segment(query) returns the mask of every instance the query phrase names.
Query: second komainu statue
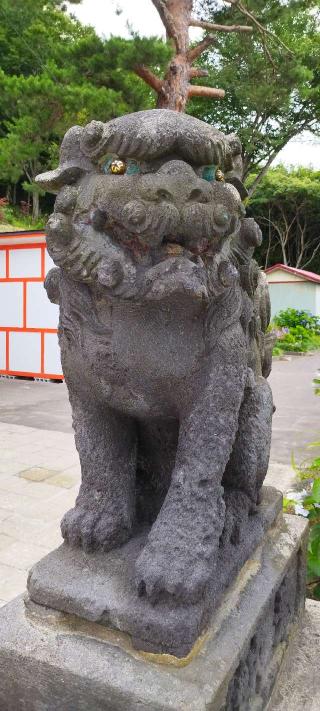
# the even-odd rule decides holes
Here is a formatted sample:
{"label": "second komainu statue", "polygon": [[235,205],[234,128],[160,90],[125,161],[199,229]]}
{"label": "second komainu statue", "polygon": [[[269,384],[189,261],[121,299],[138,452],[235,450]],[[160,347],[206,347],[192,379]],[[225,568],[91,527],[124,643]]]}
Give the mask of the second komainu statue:
{"label": "second komainu statue", "polygon": [[[271,364],[272,338],[266,334],[269,318],[269,299],[265,279],[251,255],[262,236],[254,220],[246,218],[241,196],[241,146],[236,136],[227,136],[193,117],[168,110],[153,110],[120,117],[105,124],[98,122],[70,129],[63,140],[59,169],[40,175],[37,182],[45,189],[57,193],[54,214],[49,218],[47,248],[57,267],[47,275],[46,286],[49,298],[60,305],[59,333],[63,370],[69,391],[77,447],[81,461],[82,481],[75,507],[64,515],[61,526],[65,543],[62,548],[70,560],[106,560],[119,548],[123,562],[129,550],[125,574],[135,621],[112,622],[131,632],[151,648],[184,654],[205,625],[210,612],[263,535],[264,529],[260,491],[268,468],[273,402],[267,379]],[[191,608],[195,624],[192,633],[164,633],[166,610],[186,616]],[[29,583],[30,596],[41,602],[39,579],[33,573]],[[73,609],[64,602],[68,595],[61,596],[61,609]],[[83,603],[82,614],[89,616]]]}

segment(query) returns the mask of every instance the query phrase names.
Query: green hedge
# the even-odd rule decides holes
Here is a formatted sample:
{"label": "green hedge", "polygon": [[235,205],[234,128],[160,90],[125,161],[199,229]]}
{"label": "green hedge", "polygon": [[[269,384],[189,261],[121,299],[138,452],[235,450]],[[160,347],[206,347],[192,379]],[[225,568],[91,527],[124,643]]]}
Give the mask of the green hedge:
{"label": "green hedge", "polygon": [[273,353],[275,355],[280,355],[286,352],[306,352],[320,349],[320,318],[311,314],[306,311],[301,311],[294,309],[287,309],[278,313],[274,318],[271,324],[270,329],[276,334],[277,338]]}

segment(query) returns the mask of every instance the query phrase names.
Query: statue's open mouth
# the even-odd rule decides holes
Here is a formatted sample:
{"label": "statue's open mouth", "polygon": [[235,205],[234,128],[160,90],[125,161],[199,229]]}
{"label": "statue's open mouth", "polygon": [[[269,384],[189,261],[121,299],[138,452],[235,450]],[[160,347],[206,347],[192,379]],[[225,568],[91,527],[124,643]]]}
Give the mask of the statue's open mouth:
{"label": "statue's open mouth", "polygon": [[120,240],[123,246],[127,249],[138,259],[149,253],[153,254],[157,259],[183,256],[193,262],[197,262],[198,257],[215,252],[214,246],[215,239],[202,238],[193,243],[190,239],[181,234],[177,235],[165,235],[162,239],[156,240],[153,234],[139,234],[127,231],[125,239],[123,236],[119,241],[115,234],[114,237],[118,243]]}
{"label": "statue's open mouth", "polygon": [[183,251],[185,247],[185,242],[184,238],[180,235],[165,235],[162,240],[161,247],[170,248],[174,249],[178,253]]}

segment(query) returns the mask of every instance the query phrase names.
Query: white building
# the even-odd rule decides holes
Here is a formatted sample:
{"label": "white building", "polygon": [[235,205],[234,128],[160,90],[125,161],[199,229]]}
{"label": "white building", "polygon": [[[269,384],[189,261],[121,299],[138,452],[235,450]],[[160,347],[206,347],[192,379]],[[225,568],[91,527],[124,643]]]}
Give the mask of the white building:
{"label": "white building", "polygon": [[271,302],[271,317],[273,318],[279,311],[291,308],[307,311],[316,316],[320,316],[320,275],[307,271],[286,266],[282,264],[277,264],[265,270],[269,287]]}
{"label": "white building", "polygon": [[62,379],[62,373],[57,333],[59,308],[48,300],[43,284],[46,274],[54,265],[46,249],[46,239],[43,231],[16,232],[0,233],[0,374],[55,379]]}

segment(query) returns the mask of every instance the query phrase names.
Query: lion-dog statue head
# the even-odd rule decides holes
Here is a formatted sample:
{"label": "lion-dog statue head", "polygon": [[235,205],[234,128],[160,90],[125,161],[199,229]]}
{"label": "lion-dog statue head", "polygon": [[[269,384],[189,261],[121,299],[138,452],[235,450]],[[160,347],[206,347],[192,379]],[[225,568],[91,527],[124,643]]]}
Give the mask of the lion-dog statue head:
{"label": "lion-dog statue head", "polygon": [[123,116],[105,124],[93,121],[84,128],[77,126],[68,131],[62,143],[59,168],[39,176],[38,183],[47,190],[58,193],[54,212],[47,223],[48,250],[57,265],[62,267],[76,281],[108,287],[111,296],[124,299],[133,298],[159,299],[178,289],[202,298],[207,296],[208,288],[206,273],[208,262],[215,277],[215,290],[227,285],[236,275],[228,260],[232,237],[238,234],[244,211],[240,194],[244,189],[240,181],[242,164],[240,143],[235,135],[228,136],[195,118],[168,110],[151,110]]}

